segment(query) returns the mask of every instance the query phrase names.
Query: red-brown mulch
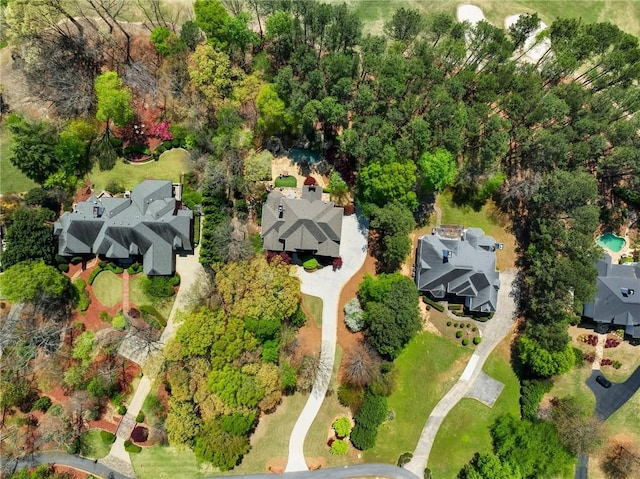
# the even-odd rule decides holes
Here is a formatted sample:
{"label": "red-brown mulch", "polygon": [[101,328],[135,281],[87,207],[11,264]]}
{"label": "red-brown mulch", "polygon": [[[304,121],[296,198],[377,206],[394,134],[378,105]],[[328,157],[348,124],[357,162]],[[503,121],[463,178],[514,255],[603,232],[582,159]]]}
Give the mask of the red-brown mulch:
{"label": "red-brown mulch", "polygon": [[294,363],[300,364],[299,363],[305,355],[312,355],[320,353],[322,338],[321,329],[317,327],[314,320],[308,320],[305,325],[298,330],[297,337],[297,346],[294,353],[293,358]]}
{"label": "red-brown mulch", "polygon": [[91,474],[71,468],[71,467],[60,465],[55,465],[54,470],[58,473],[67,473],[71,475],[75,479],[86,479],[91,476]]}

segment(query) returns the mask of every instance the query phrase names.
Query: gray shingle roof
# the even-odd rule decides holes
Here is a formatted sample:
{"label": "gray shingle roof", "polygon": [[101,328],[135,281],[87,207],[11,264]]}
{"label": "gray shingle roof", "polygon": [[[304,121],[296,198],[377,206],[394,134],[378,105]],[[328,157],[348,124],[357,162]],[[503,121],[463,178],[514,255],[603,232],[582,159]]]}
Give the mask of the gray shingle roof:
{"label": "gray shingle roof", "polygon": [[415,278],[417,286],[420,291],[431,293],[436,298],[445,298],[447,294],[465,297],[465,305],[472,311],[488,313],[497,310],[497,293],[500,286],[499,274],[496,270],[495,241],[492,237],[486,236],[480,228],[470,228],[463,233],[463,237],[459,239],[452,239],[434,235],[422,236],[419,240],[417,249]]}
{"label": "gray shingle roof", "polygon": [[263,206],[262,219],[262,236],[265,250],[294,252],[301,251],[309,251],[322,256],[339,257],[342,222],[344,210],[340,207],[335,207],[334,203],[321,201],[322,189],[318,186],[304,186],[301,198],[286,198],[277,189],[271,192]]}
{"label": "gray shingle roof", "polygon": [[55,233],[58,237],[58,253],[66,257],[81,254],[98,254],[115,259],[129,258],[130,255],[142,255],[144,272],[151,275],[167,275],[175,273],[175,250],[191,250],[191,225],[193,214],[190,209],[179,209],[173,194],[173,187],[171,181],[159,180],[146,180],[139,184],[131,193],[131,198],[90,197],[87,201],[78,203],[73,211],[64,213],[55,226]]}
{"label": "gray shingle roof", "polygon": [[613,264],[611,255],[605,254],[597,264],[598,276],[596,281],[597,289],[594,301],[584,305],[584,316],[594,320],[595,322],[620,326],[625,329],[625,333],[635,338],[640,338],[640,263],[633,265],[625,264],[621,265]]}

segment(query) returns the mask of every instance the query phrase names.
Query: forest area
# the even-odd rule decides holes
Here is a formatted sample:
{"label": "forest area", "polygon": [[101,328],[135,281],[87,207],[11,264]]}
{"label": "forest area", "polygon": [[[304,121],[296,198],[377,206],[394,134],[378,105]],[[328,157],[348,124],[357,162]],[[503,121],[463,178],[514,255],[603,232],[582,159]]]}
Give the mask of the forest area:
{"label": "forest area", "polygon": [[[388,18],[379,34],[368,33],[352,5],[306,0],[195,0],[192,17],[165,0],[0,0],[3,50],[10,50],[12,83],[23,85],[19,94],[0,85],[4,166],[6,159],[30,181],[27,194],[4,194],[0,219],[6,229],[6,248],[2,254],[2,325],[9,324],[5,302],[26,304],[29,320],[0,329],[2,426],[16,433],[15,448],[3,449],[3,456],[55,446],[79,452],[87,421],[80,410],[89,409],[94,419],[121,400],[126,374],[118,370],[113,335],[103,341],[72,323],[72,313],[83,301],[83,288],[71,283],[54,243],[52,222],[75,202],[76,192],[127,162],[147,161],[165,166],[163,155],[179,148],[188,152],[182,163],[166,166],[183,176],[185,203],[194,209],[200,204],[203,217],[199,260],[207,272],[175,337],[166,348],[161,382],[165,393],[154,398],[157,442],[192,448],[198,460],[224,471],[235,468],[250,449],[250,437],[261,417],[275,411],[283,396],[310,391],[323,364],[319,356],[296,354],[297,332],[307,319],[300,303],[300,282],[289,274],[289,255],[262,252],[259,223],[274,159],[293,148],[309,150],[323,158],[316,168],[327,178],[330,199],[371,219],[370,251],[376,260],[376,274],[364,279],[346,322],[352,331],[364,331],[365,342],[345,356],[338,398],[356,418],[349,441],[360,451],[372,448],[377,428],[387,417],[387,398],[395,388],[394,360],[421,328],[416,285],[399,272],[413,248],[409,233],[432,222],[436,195],[449,190],[455,203],[478,211],[490,200],[508,217],[516,241],[520,278],[518,335],[513,347],[513,365],[521,384],[521,417],[503,416],[492,426],[493,453],[478,455],[459,474],[460,479],[553,477],[563,474],[574,460],[602,445],[603,435],[566,435],[563,430],[596,428],[587,413],[569,399],[557,400],[548,418],[538,418],[538,405],[554,380],[582,361],[570,341],[567,328],[580,322],[584,304],[594,299],[600,248],[593,239],[600,232],[637,228],[640,208],[640,47],[638,38],[611,23],[557,17],[538,39],[549,39],[548,48],[536,63],[524,61],[526,39],[541,25],[538,14],[525,14],[506,31],[485,21],[459,23],[451,14],[400,7]],[[44,415],[44,433],[31,411],[47,412],[52,403],[42,391],[58,380],[74,398],[68,410]],[[632,477],[633,463],[612,453],[609,477]],[[112,194],[130,190],[129,177],[105,183]]]}

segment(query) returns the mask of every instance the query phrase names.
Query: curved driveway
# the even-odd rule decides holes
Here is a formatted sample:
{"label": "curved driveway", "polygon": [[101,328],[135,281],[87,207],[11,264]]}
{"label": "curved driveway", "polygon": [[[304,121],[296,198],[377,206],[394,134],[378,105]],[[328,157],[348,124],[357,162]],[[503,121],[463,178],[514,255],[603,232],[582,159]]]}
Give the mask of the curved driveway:
{"label": "curved driveway", "polygon": [[598,418],[603,421],[607,419],[612,415],[634,395],[640,388],[640,365],[631,375],[627,380],[622,383],[612,383],[611,388],[605,388],[595,381],[597,376],[605,374],[598,370],[594,370],[592,374],[586,381],[587,386],[593,391],[596,399],[595,413]]}
{"label": "curved driveway", "polygon": [[515,270],[509,270],[500,273],[501,287],[498,294],[498,300],[497,311],[492,319],[488,321],[482,329],[482,341],[475,351],[458,381],[438,403],[427,420],[411,460],[405,467],[419,477],[423,476],[435,438],[439,428],[447,415],[456,404],[471,391],[476,381],[481,374],[483,365],[491,352],[511,330],[516,312],[516,306],[514,298],[517,282],[517,274]]}
{"label": "curved driveway", "polygon": [[343,260],[343,267],[335,272],[330,266],[312,273],[307,273],[300,266],[297,273],[301,280],[301,293],[317,296],[323,300],[321,364],[309,398],[295,424],[290,437],[288,459],[285,472],[308,471],[304,455],[304,440],[321,406],[327,392],[335,355],[337,335],[337,322],[340,292],[342,288],[361,267],[365,261],[367,250],[368,229],[366,222],[355,215],[343,217],[340,253]]}

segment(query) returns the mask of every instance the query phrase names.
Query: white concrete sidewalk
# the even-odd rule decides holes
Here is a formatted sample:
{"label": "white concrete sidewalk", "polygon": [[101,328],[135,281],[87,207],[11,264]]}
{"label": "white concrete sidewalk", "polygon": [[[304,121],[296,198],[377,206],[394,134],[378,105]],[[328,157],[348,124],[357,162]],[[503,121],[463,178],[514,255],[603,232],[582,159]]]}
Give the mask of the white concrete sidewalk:
{"label": "white concrete sidewalk", "polygon": [[337,333],[338,304],[342,288],[364,263],[367,251],[368,230],[360,224],[356,215],[343,217],[342,236],[340,253],[343,260],[343,267],[335,272],[330,266],[312,273],[306,273],[302,267],[298,268],[298,275],[301,280],[301,292],[320,297],[323,301],[321,364],[320,373],[315,382],[310,396],[293,428],[290,438],[288,461],[284,472],[304,471],[308,470],[304,455],[304,440],[321,406],[327,391],[331,372],[333,368],[336,347]]}

